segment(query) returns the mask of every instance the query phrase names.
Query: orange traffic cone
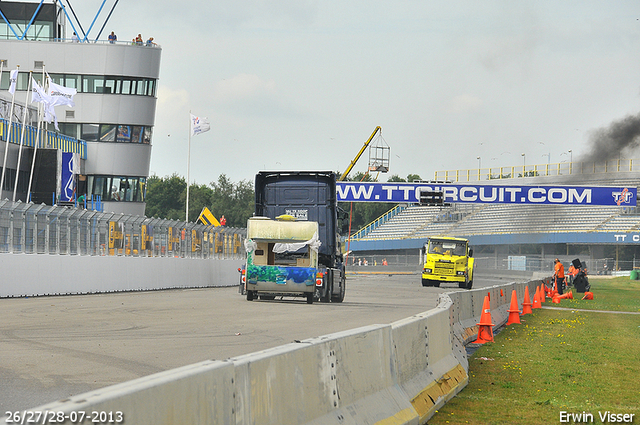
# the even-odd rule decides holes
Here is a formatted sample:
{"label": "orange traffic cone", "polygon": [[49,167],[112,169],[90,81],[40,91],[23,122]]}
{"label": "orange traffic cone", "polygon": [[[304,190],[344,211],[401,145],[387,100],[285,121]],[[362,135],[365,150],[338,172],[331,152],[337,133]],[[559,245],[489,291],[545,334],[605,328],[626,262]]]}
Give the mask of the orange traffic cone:
{"label": "orange traffic cone", "polygon": [[513,290],[512,292],[510,308],[508,310],[509,314],[508,319],[506,325],[515,324],[520,324],[520,312],[518,306],[516,290]]}
{"label": "orange traffic cone", "polygon": [[556,293],[556,295],[555,293],[552,299],[552,303],[559,304],[560,302],[560,295]]}
{"label": "orange traffic cone", "polygon": [[479,325],[478,335],[477,340],[473,343],[481,344],[494,341],[493,335],[492,328],[495,325],[491,323],[491,316],[490,303],[489,296],[485,296],[480,321],[481,322],[476,324]]}
{"label": "orange traffic cone", "polygon": [[532,308],[535,309],[541,308],[540,295],[540,288],[538,287],[536,287],[536,291],[534,295],[533,300]]}
{"label": "orange traffic cone", "polygon": [[546,297],[551,298],[552,298],[552,292],[551,288],[550,288],[546,285],[545,284],[544,288],[546,295]]}
{"label": "orange traffic cone", "polygon": [[523,315],[528,314],[532,314],[532,308],[531,310],[532,302],[531,304],[529,293],[528,286],[525,286],[525,291],[523,303],[522,302],[523,308],[522,313]]}
{"label": "orange traffic cone", "polygon": [[558,295],[557,298],[560,299],[573,299],[573,295],[571,291],[568,291],[568,292],[562,295]]}
{"label": "orange traffic cone", "polygon": [[547,302],[546,301],[545,286],[543,282],[540,287],[540,299],[541,303]]}
{"label": "orange traffic cone", "polygon": [[594,298],[593,293],[591,292],[585,292],[583,298],[582,296],[582,300],[593,300]]}

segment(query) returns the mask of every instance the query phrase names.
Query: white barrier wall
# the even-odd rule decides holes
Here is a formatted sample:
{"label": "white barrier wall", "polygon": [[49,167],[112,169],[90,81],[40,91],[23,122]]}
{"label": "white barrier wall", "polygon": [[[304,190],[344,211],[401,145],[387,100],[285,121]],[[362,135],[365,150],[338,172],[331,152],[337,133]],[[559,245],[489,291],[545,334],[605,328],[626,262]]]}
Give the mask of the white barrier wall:
{"label": "white barrier wall", "polygon": [[196,287],[231,286],[240,283],[237,268],[242,266],[245,260],[215,259],[177,259],[169,257],[139,257],[79,256],[35,254],[0,254],[0,268],[3,272],[3,278],[0,287],[0,297],[13,297],[43,295],[75,294]]}
{"label": "white barrier wall", "polygon": [[[484,296],[490,295],[493,324],[500,325],[505,322],[512,289],[523,294],[526,285],[532,295],[540,280],[524,283],[514,283],[469,291],[454,292],[442,295],[435,309],[386,325],[373,325],[289,344],[223,361],[209,361],[153,375],[38,407],[32,410],[58,412],[97,411],[122,412],[125,422],[138,424],[185,423],[196,425],[231,424],[301,424],[380,425],[425,423],[439,408],[468,384],[468,364],[464,345],[476,338]],[[521,309],[523,299],[519,297],[518,304]]]}

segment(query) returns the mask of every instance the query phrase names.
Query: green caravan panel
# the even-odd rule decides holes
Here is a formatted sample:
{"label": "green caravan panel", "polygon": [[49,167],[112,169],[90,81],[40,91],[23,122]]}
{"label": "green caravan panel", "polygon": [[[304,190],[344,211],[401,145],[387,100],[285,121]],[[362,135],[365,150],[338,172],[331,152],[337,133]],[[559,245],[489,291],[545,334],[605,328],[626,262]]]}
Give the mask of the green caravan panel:
{"label": "green caravan panel", "polygon": [[288,287],[287,292],[296,292],[295,288],[299,288],[300,292],[306,292],[305,286],[312,287],[315,283],[317,269],[312,267],[275,266],[267,265],[266,266],[249,264],[247,268],[246,275],[247,282],[253,284],[259,284],[260,289],[276,289],[278,286],[265,287],[266,284],[284,285]]}

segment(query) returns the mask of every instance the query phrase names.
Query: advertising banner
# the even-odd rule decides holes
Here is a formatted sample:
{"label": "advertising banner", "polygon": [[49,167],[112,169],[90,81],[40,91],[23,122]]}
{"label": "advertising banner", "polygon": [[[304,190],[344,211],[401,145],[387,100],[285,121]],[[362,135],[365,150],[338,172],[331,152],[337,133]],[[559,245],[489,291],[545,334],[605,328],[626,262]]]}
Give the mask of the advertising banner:
{"label": "advertising banner", "polygon": [[61,177],[61,187],[60,200],[64,202],[69,202],[74,200],[75,184],[75,180],[74,176],[78,173],[78,155],[74,153],[62,152]]}
{"label": "advertising banner", "polygon": [[438,183],[397,183],[337,182],[337,200],[345,202],[380,202],[403,203],[419,203],[420,192],[443,192],[445,203],[504,204],[580,205],[599,206],[636,206],[637,187],[591,186],[556,186],[538,185],[534,186],[522,185],[469,185]]}

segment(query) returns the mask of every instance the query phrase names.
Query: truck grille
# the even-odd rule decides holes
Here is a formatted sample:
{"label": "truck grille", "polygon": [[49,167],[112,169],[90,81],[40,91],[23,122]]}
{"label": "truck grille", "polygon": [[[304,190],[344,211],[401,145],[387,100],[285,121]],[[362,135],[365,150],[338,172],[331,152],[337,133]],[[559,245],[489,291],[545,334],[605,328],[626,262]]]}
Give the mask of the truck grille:
{"label": "truck grille", "polygon": [[454,263],[435,262],[434,274],[447,275],[454,275],[455,273],[454,267]]}

